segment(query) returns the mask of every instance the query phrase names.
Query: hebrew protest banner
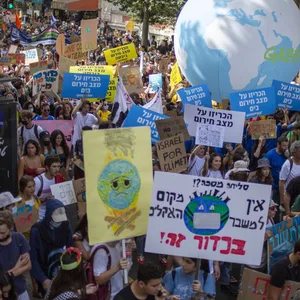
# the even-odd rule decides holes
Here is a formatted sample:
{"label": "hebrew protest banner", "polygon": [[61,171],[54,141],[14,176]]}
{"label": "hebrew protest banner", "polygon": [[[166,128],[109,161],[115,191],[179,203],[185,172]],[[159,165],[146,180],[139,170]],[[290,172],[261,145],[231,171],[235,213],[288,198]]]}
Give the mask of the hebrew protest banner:
{"label": "hebrew protest banner", "polygon": [[[266,300],[268,296],[268,291],[270,283],[270,276],[250,269],[244,268],[241,285],[239,289],[238,300]],[[296,292],[300,287],[300,283],[295,282],[291,281],[286,281],[282,289],[279,300],[292,300]]]}
{"label": "hebrew protest banner", "polygon": [[288,83],[275,80],[273,80],[272,85],[274,87],[275,91],[277,106],[277,107],[282,108],[288,108],[288,110],[299,111],[300,111],[300,87],[296,85]]}
{"label": "hebrew protest banner", "polygon": [[131,43],[125,45],[110,49],[104,51],[104,55],[107,63],[109,65],[113,65],[119,62],[124,62],[137,58],[137,54],[135,46],[133,43]]}
{"label": "hebrew protest banner", "polygon": [[129,94],[134,93],[143,93],[144,91],[143,83],[140,71],[138,66],[126,66],[128,67],[123,67],[118,69],[119,76],[121,76],[124,85],[126,89]]}
{"label": "hebrew protest banner", "polygon": [[179,89],[177,92],[180,97],[182,101],[183,105],[188,104],[194,105],[197,106],[202,106],[211,108],[212,106],[212,101],[211,97],[210,92],[207,85],[205,84],[201,84],[203,85],[194,86],[189,88],[183,89]]}
{"label": "hebrew protest banner", "polygon": [[100,75],[84,74],[64,73],[64,77],[62,89],[62,98],[75,98],[79,99],[83,97],[90,98],[104,98],[107,92],[110,79],[110,75]]}
{"label": "hebrew protest banner", "polygon": [[189,133],[188,133],[185,122],[184,123],[183,117],[179,116],[177,116],[166,119],[159,120],[155,122],[157,130],[159,134],[161,140],[163,140],[182,133],[185,141],[190,139]]}
{"label": "hebrew protest banner", "polygon": [[19,54],[13,53],[15,54],[6,54],[10,57],[12,57],[14,63],[19,65],[20,64],[25,64],[25,54],[17,53]]}
{"label": "hebrew protest banner", "polygon": [[32,93],[33,95],[37,95],[40,90],[45,91],[47,91],[58,92],[59,78],[59,71],[52,69],[50,70],[40,71],[36,73],[33,74],[33,86]]}
{"label": "hebrew protest banner", "polygon": [[231,110],[245,112],[246,114],[246,119],[253,118],[259,116],[263,116],[275,113],[276,108],[275,89],[272,87],[268,87],[270,88],[259,89],[248,91],[233,93],[229,95],[231,107]]}
{"label": "hebrew protest banner", "polygon": [[160,140],[159,139],[159,135],[156,126],[155,122],[158,120],[164,119],[168,118],[168,117],[158,113],[152,111],[141,107],[136,105],[133,105],[123,124],[123,128],[130,127],[151,126],[151,138],[153,143],[155,143]]}
{"label": "hebrew protest banner", "polygon": [[156,143],[156,147],[159,160],[160,164],[161,170],[165,172],[171,172],[178,173],[182,172],[186,170],[188,166],[188,160],[185,147],[184,141],[183,134],[180,134],[175,136],[168,138]]}
{"label": "hebrew protest banner", "polygon": [[266,223],[271,192],[271,186],[250,183],[208,178],[163,172],[155,172],[146,243],[146,252],[189,257],[245,264],[260,265],[261,256],[265,233]]}
{"label": "hebrew protest banner", "polygon": [[149,77],[149,83],[151,86],[150,92],[157,92],[161,87],[162,89],[162,75],[161,73],[159,74],[150,74]]}
{"label": "hebrew protest banner", "polygon": [[110,80],[106,96],[105,97],[106,101],[110,103],[114,101],[116,94],[117,90],[118,78],[112,78],[114,79]]}
{"label": "hebrew protest banner", "polygon": [[270,139],[276,138],[277,134],[276,120],[260,120],[262,121],[257,121],[251,122],[251,130],[252,140],[257,140],[262,136],[263,136],[267,139],[272,138]]}
{"label": "hebrew protest banner", "polygon": [[215,147],[222,148],[223,146],[224,138],[225,130],[224,132],[224,127],[212,125],[208,125],[198,124],[197,128],[196,137],[196,144],[199,145]]}
{"label": "hebrew protest banner", "polygon": [[31,63],[29,66],[30,68],[30,72],[32,76],[35,73],[49,69],[48,68],[48,63],[45,59],[44,61],[40,61],[35,63]]}
{"label": "hebrew protest banner", "polygon": [[170,85],[172,89],[174,86],[182,81],[182,78],[179,67],[178,62],[176,62],[173,67],[171,72],[170,79]]}
{"label": "hebrew protest banner", "polygon": [[81,20],[81,36],[82,52],[86,52],[94,50],[97,48],[97,38],[98,34],[97,33],[98,19],[88,19],[86,20]]}
{"label": "hebrew protest banner", "polygon": [[245,117],[245,112],[239,112],[220,110],[202,107],[186,104],[185,107],[184,119],[188,126],[188,131],[191,136],[196,136],[197,124],[209,125],[213,125],[220,126],[225,128],[224,142],[237,143],[241,143],[242,141],[244,127]]}
{"label": "hebrew protest banner", "polygon": [[66,141],[70,149],[71,149],[72,143],[73,121],[74,122],[73,120],[54,120],[56,121],[48,120],[41,120],[39,121],[33,120],[33,123],[42,127],[44,131],[48,131],[51,134],[54,130],[58,130],[62,131],[65,136]]}
{"label": "hebrew protest banner", "polygon": [[37,209],[34,204],[34,201],[26,201],[26,203],[22,204],[15,209],[14,214],[15,223],[17,231],[18,232],[22,233],[30,231],[31,227],[37,222],[38,218],[38,213]]}
{"label": "hebrew protest banner", "polygon": [[66,206],[77,202],[77,198],[76,198],[74,189],[72,181],[66,181],[66,182],[55,184],[50,186],[51,192],[55,199],[59,200]]}
{"label": "hebrew protest banner", "polygon": [[92,74],[101,75],[110,75],[110,79],[113,79],[114,68],[113,66],[101,65],[90,65],[88,66],[72,66],[69,68],[69,72],[72,73]]}
{"label": "hebrew protest banner", "polygon": [[87,52],[82,52],[82,47],[81,42],[78,42],[68,45],[65,46],[63,56],[67,57],[68,58],[73,59],[77,61],[81,60],[85,60],[87,56]]}
{"label": "hebrew protest banner", "polygon": [[[106,242],[128,238],[146,234],[152,187],[152,156],[150,134],[150,128],[145,127],[141,128],[132,128],[112,129],[96,131],[84,131],[83,136],[86,189],[87,207],[89,226],[89,239],[91,244]],[[93,159],[96,148],[97,150],[97,160]]]}
{"label": "hebrew protest banner", "polygon": [[38,62],[39,60],[39,58],[38,53],[36,48],[28,50],[24,51],[21,51],[21,53],[25,54],[25,63],[26,65],[30,65],[32,63]]}

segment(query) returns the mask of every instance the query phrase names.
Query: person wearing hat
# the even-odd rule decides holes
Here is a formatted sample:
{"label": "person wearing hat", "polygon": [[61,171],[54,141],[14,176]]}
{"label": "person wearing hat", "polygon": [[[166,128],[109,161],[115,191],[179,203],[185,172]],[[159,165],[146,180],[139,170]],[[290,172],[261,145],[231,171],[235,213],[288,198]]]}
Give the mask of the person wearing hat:
{"label": "person wearing hat", "polygon": [[273,181],[272,175],[271,172],[271,166],[269,161],[267,158],[263,158],[258,160],[257,166],[255,174],[250,181],[250,182],[254,183],[258,183],[263,184],[272,185]]}
{"label": "person wearing hat", "polygon": [[247,181],[248,179],[249,174],[250,170],[248,168],[248,164],[246,161],[242,160],[239,160],[234,163],[234,168],[228,171],[225,175],[225,179],[236,180],[243,181]]}
{"label": "person wearing hat", "polygon": [[11,193],[9,192],[2,192],[4,193],[0,193],[0,211],[8,210],[8,211],[12,212],[14,204],[14,203],[18,201],[18,199],[15,199]]}

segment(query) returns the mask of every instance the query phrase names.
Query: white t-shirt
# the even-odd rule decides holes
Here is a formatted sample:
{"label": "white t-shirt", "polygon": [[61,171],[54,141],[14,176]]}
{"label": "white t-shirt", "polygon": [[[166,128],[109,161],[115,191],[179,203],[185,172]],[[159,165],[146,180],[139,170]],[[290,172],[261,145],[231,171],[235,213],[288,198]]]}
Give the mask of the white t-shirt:
{"label": "white t-shirt", "polygon": [[291,165],[289,160],[286,160],[281,169],[279,179],[285,181],[284,189],[286,190],[287,187],[290,181],[294,178],[298,176],[300,176],[300,165],[295,164],[295,162],[293,162],[293,165],[291,171],[290,169]]}
{"label": "white t-shirt", "polygon": [[188,173],[190,175],[201,176],[201,172],[204,166],[205,162],[205,157],[201,158],[196,155],[195,155],[192,161],[190,156],[189,160]]}
{"label": "white t-shirt", "polygon": [[[28,140],[33,140],[39,143],[39,140],[35,133],[35,125],[33,125],[31,129],[28,129],[24,126],[23,126],[19,127],[17,132],[20,139],[22,131],[22,127],[23,127],[23,136],[22,134],[23,142],[23,147],[24,147]],[[43,130],[42,127],[38,126],[37,125],[37,129],[38,137]]]}
{"label": "white t-shirt", "polygon": [[[93,272],[94,276],[98,276],[103,273],[107,272],[108,257],[106,251],[102,249],[98,250],[94,257],[93,270]],[[111,298],[109,299],[113,300],[114,296],[118,293],[123,289],[123,277],[122,270],[119,270],[111,279]],[[93,247],[92,252],[96,249],[97,246],[101,245],[105,245],[108,249],[110,253],[111,257],[111,268],[117,264],[119,264],[121,257],[121,247],[119,242],[114,248],[110,247],[106,244],[98,244]]]}
{"label": "white t-shirt", "polygon": [[93,125],[97,124],[98,120],[94,115],[89,113],[85,116],[82,115],[81,112],[77,112],[76,115],[76,117],[74,121],[74,132],[72,141],[72,145],[75,146],[77,140],[81,139],[81,133],[82,129],[84,126],[88,126],[92,127]]}
{"label": "white t-shirt", "polygon": [[218,179],[220,179],[218,178],[223,179],[223,175],[222,175],[221,171],[217,170],[216,171],[209,169],[207,175],[203,177],[205,177]]}
{"label": "white t-shirt", "polygon": [[[43,185],[41,195],[39,195],[39,198],[45,198],[51,195],[52,194],[51,191],[50,186],[55,184],[55,178],[54,178],[51,180],[47,179],[45,175],[45,173],[44,172],[41,176],[43,180]],[[46,203],[41,203],[39,207],[39,221],[43,219],[45,217],[46,207]],[[34,179],[35,183],[35,195],[37,195],[41,187],[41,181],[38,176]]]}

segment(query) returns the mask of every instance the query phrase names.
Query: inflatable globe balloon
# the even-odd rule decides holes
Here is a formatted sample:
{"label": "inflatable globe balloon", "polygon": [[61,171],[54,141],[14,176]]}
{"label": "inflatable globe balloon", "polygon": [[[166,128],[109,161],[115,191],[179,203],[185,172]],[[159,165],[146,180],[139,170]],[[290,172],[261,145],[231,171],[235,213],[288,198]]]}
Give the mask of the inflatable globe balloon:
{"label": "inflatable globe balloon", "polygon": [[228,98],[230,93],[245,90],[250,90],[271,86],[273,79],[290,82],[295,78],[300,66],[300,12],[293,0],[188,0],[178,18],[175,30],[175,53],[182,72],[190,83],[194,85],[205,83],[209,86],[213,99],[218,101]]}

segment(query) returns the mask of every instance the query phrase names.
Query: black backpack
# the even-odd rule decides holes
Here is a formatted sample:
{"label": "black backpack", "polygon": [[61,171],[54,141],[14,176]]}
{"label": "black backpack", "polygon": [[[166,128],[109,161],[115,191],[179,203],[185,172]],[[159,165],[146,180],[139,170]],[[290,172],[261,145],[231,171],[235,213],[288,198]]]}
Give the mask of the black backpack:
{"label": "black backpack", "polygon": [[[38,129],[38,125],[34,125],[34,132],[37,139],[39,139]],[[22,138],[23,141],[24,127],[25,126],[22,126],[21,129],[20,137]]]}

